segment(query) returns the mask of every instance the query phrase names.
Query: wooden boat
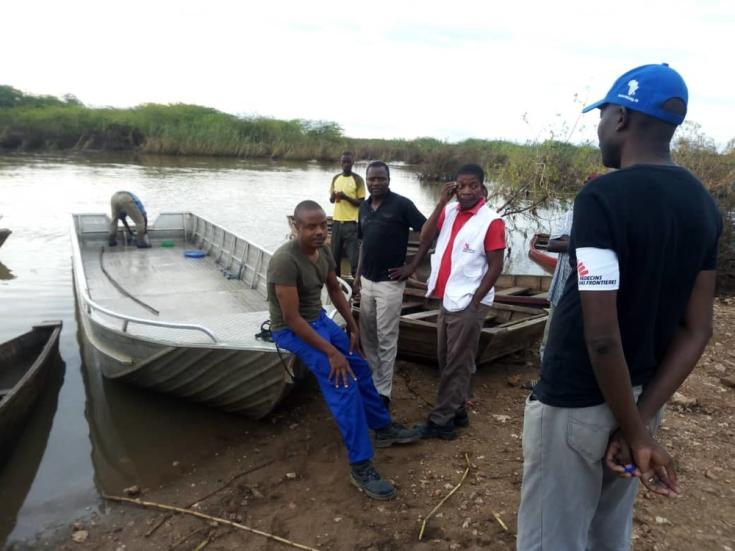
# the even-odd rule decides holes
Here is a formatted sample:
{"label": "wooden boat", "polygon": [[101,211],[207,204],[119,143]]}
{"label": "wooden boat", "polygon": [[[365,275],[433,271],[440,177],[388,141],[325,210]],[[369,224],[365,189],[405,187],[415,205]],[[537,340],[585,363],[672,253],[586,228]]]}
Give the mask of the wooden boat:
{"label": "wooden boat", "polygon": [[[495,303],[509,304],[537,308],[549,308],[548,293],[552,276],[544,275],[522,274],[501,274],[496,282]],[[408,280],[406,289],[404,293],[404,301],[414,297],[423,298],[426,292],[427,286],[424,282],[412,278]],[[439,300],[428,298],[426,303],[438,306]]]}
{"label": "wooden boat", "polygon": [[[481,334],[476,362],[478,366],[489,364],[498,359],[518,351],[531,348],[542,337],[548,314],[545,309],[497,303],[491,307]],[[436,300],[428,300],[417,297],[405,298],[402,308],[399,327],[398,358],[424,363],[437,363],[437,320],[440,306]],[[356,317],[359,317],[359,305],[355,310]]]}
{"label": "wooden boat", "polygon": [[0,345],[0,463],[8,457],[42,392],[50,372],[59,360],[58,346],[62,323],[59,320],[34,326],[31,331]]}
{"label": "wooden boat", "polygon": [[549,305],[548,298],[548,293],[551,281],[551,276],[545,275],[521,274],[501,274],[496,282],[495,303],[510,304],[521,306],[548,308]]}
{"label": "wooden boat", "polygon": [[50,366],[41,392],[23,425],[23,429],[12,448],[5,465],[0,470],[0,543],[0,548],[5,549],[8,537],[16,527],[18,515],[33,484],[46,449],[57,408],[59,392],[63,382],[65,370],[63,361],[58,358]]}
{"label": "wooden boat", "polygon": [[[516,275],[502,274],[498,284],[509,287],[497,287],[495,302],[489,313],[481,338],[476,365],[488,364],[499,358],[520,350],[530,348],[541,338],[548,315],[546,308],[548,304],[546,296],[550,280],[549,276]],[[399,358],[426,363],[436,363],[436,323],[441,304],[439,299],[425,297],[425,284],[423,289],[407,285],[404,295],[401,313],[398,353]],[[504,290],[520,293],[527,290],[532,293],[531,287],[544,292],[528,295],[501,294]],[[359,299],[354,299],[353,304],[353,312],[359,319]],[[528,300],[525,304],[504,303],[505,299],[511,300],[515,299]]]}
{"label": "wooden boat", "polygon": [[[107,247],[108,216],[104,214],[74,214],[71,230],[75,287],[84,336],[92,345],[95,363],[106,377],[255,418],[266,416],[290,390],[299,367],[293,357],[270,342],[256,337],[269,317],[266,299],[266,270],[271,254],[255,244],[193,213],[163,213],[148,227],[151,249],[139,249],[126,245],[119,237],[117,247]],[[190,248],[205,257],[191,258],[183,254]]]}
{"label": "wooden boat", "polygon": [[0,246],[4,245],[3,244],[10,235],[13,232],[9,229],[5,228],[0,228]]}
{"label": "wooden boat", "polygon": [[[515,352],[531,348],[542,337],[548,314],[542,309],[496,303],[490,309],[481,334],[476,362],[476,366],[482,366]],[[412,308],[413,312],[401,314],[398,353],[401,358],[426,363],[435,363],[437,346],[437,321],[439,309],[426,306]]]}
{"label": "wooden boat", "polygon": [[553,273],[555,270],[557,262],[557,257],[556,253],[551,253],[547,251],[547,248],[549,240],[549,234],[537,233],[532,238],[529,247],[529,258],[549,273]]}

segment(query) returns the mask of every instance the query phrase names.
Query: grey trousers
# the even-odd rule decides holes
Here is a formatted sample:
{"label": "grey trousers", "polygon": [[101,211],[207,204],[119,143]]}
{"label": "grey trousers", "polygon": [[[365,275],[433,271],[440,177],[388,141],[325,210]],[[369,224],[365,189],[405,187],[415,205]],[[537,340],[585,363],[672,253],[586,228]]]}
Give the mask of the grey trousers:
{"label": "grey trousers", "polygon": [[353,276],[356,272],[359,258],[359,244],[357,228],[357,222],[351,222],[333,221],[332,227],[331,244],[331,248],[334,259],[336,263],[336,274],[341,276],[341,263],[343,256],[346,256],[350,263],[350,269]]}
{"label": "grey trousers", "polygon": [[437,353],[440,376],[436,405],[429,415],[429,421],[444,426],[453,419],[458,410],[464,407],[471,391],[471,378],[475,368],[475,362],[482,328],[490,307],[482,304],[475,308],[471,306],[459,312],[450,312],[441,307],[437,322]]}
{"label": "grey trousers", "polygon": [[400,316],[405,282],[391,281],[374,282],[362,276],[361,282],[359,322],[362,348],[372,371],[373,382],[380,395],[390,398],[391,394],[398,340]]}
{"label": "grey trousers", "polygon": [[109,229],[109,239],[115,239],[117,235],[118,221],[125,216],[129,217],[135,222],[136,239],[143,239],[147,229],[145,218],[136,205],[129,193],[123,192],[116,192],[111,198],[111,221]]}
{"label": "grey trousers", "polygon": [[[638,478],[624,479],[617,476],[604,465],[604,458],[610,435],[617,427],[617,422],[607,404],[584,408],[560,408],[549,406],[529,397],[525,407],[523,434],[523,449],[524,463],[518,524],[517,551],[621,551],[630,549],[633,507],[639,484]],[[649,428],[654,433],[661,419],[660,411]],[[640,395],[641,387],[634,388],[636,398]]]}

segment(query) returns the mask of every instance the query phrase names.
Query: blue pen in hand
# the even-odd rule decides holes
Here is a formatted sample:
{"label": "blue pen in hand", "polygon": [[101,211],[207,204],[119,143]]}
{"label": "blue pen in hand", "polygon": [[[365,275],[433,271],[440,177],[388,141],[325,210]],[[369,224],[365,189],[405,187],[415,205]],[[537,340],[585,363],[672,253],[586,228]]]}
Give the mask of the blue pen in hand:
{"label": "blue pen in hand", "polygon": [[636,469],[636,466],[633,464],[626,464],[628,465],[624,465],[624,472],[630,474],[634,473]]}

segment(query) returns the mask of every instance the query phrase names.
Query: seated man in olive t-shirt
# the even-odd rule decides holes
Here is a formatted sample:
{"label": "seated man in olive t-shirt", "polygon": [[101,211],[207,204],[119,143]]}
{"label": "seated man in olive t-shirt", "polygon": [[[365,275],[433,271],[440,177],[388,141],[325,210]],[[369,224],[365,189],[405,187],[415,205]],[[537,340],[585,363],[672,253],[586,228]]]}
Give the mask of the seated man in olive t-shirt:
{"label": "seated man in olive t-shirt", "polygon": [[[273,255],[268,266],[267,279],[268,299],[274,343],[297,356],[316,377],[325,400],[338,425],[348,450],[352,483],[373,499],[392,499],[396,491],[389,482],[381,478],[372,463],[373,450],[368,428],[375,429],[375,446],[380,447],[416,441],[419,434],[393,422],[372,381],[371,369],[360,353],[359,330],[337,280],[334,260],[328,247],[324,245],[327,234],[327,218],[321,207],[315,201],[303,201],[294,210],[295,239],[284,244]],[[348,325],[350,336],[327,316],[321,305],[321,290],[325,283],[331,300]]]}

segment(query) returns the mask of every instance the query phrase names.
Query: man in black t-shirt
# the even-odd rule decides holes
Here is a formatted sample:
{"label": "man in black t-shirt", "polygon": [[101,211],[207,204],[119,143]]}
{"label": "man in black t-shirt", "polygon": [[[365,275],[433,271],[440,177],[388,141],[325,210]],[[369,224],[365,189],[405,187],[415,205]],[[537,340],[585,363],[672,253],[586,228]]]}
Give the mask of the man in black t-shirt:
{"label": "man in black t-shirt", "polygon": [[358,237],[362,241],[354,287],[360,295],[360,330],[362,347],[372,371],[374,384],[387,407],[390,401],[399,330],[400,316],[406,279],[412,274],[427,252],[428,246],[421,247],[410,263],[406,264],[409,230],[420,231],[426,220],[411,200],[390,190],[390,175],[388,166],[383,161],[373,161],[368,165],[366,175],[369,198],[361,203],[359,210]]}
{"label": "man in black t-shirt", "polygon": [[685,118],[688,96],[686,85],[680,75],[664,64],[638,67],[620,77],[604,99],[584,109],[600,108],[599,143],[605,166],[618,169],[589,183],[575,199],[569,258],[576,270],[569,278],[554,314],[539,381],[526,405],[523,436],[524,468],[517,549],[628,549],[630,543],[633,505],[640,480],[650,491],[670,497],[679,492],[670,454],[653,438],[665,403],[693,369],[711,335],[716,262],[721,219],[712,198],[695,176],[672,162],[669,147],[675,129]]}

